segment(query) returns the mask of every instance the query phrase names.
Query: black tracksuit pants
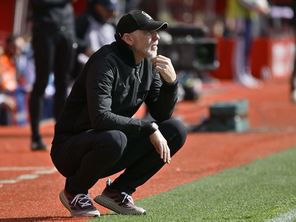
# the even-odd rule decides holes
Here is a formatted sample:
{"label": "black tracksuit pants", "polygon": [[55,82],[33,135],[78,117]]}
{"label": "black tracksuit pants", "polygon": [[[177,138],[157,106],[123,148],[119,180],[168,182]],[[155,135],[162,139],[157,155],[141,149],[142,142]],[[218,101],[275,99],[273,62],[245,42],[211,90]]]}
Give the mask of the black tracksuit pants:
{"label": "black tracksuit pants", "polygon": [[67,79],[72,68],[74,52],[73,46],[74,32],[64,27],[57,27],[51,24],[38,24],[33,27],[32,47],[33,47],[36,72],[35,80],[29,101],[29,109],[31,125],[32,137],[34,141],[40,140],[39,123],[42,117],[43,103],[43,98],[48,81],[50,73],[54,73],[54,82],[55,90],[53,112],[55,119],[57,119],[63,107],[67,94]]}
{"label": "black tracksuit pants", "polygon": [[[70,138],[65,142],[61,144],[54,144],[52,148],[51,154],[53,162],[60,173],[66,177],[66,185],[65,189],[69,192],[74,194],[83,193],[87,193],[90,188],[100,179],[116,173],[126,169],[119,177],[115,179],[111,186],[112,189],[116,189],[131,194],[135,191],[137,187],[143,184],[162,168],[164,163],[150,141],[148,137],[127,138],[125,134],[120,131],[115,130],[100,132],[90,130],[74,136]],[[166,139],[171,152],[171,156],[175,154],[184,144],[186,137],[186,130],[184,126],[180,121],[173,119],[169,119],[159,124],[159,128],[161,132]]]}

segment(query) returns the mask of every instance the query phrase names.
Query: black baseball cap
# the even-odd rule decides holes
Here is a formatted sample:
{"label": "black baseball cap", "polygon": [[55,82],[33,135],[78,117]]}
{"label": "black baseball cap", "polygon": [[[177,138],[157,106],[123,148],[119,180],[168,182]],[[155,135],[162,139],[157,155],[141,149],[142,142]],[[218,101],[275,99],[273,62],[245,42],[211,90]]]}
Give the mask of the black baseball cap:
{"label": "black baseball cap", "polygon": [[116,28],[116,33],[120,36],[121,36],[125,33],[130,33],[137,30],[141,30],[156,31],[165,29],[169,26],[167,22],[159,21],[154,20],[152,17],[145,12],[140,10],[132,10],[127,14],[123,15],[119,21]]}

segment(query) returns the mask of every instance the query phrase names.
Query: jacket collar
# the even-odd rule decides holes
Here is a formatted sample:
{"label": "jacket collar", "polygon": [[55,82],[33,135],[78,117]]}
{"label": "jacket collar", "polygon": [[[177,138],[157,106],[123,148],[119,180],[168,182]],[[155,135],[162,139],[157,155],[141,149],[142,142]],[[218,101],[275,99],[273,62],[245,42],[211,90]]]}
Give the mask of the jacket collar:
{"label": "jacket collar", "polygon": [[117,38],[114,44],[118,51],[120,55],[120,56],[124,61],[124,62],[133,67],[137,66],[136,65],[133,51],[132,50],[125,42],[118,38]]}

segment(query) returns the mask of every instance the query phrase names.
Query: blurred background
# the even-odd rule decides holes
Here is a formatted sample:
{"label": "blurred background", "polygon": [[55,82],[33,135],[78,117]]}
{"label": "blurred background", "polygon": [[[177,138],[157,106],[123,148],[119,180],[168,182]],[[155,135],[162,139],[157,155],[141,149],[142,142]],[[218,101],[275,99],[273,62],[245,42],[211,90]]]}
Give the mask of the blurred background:
{"label": "blurred background", "polygon": [[[159,53],[165,54],[171,58],[178,73],[179,79],[183,86],[180,95],[180,99],[196,100],[201,92],[203,84],[214,83],[221,81],[237,81],[233,61],[237,39],[240,34],[237,30],[235,22],[235,8],[229,8],[232,3],[239,0],[124,0],[118,1],[116,16],[111,19],[110,23],[116,24],[121,15],[133,9],[143,9],[155,19],[166,20],[170,26],[166,33],[160,33],[161,39],[159,46]],[[294,33],[295,24],[294,22],[295,0],[270,0],[261,2],[268,3],[268,12],[251,15],[253,21],[252,30],[252,43],[249,47],[250,58],[249,71],[254,78],[264,84],[265,80],[275,77],[288,76],[293,72],[295,48]],[[30,55],[31,28],[32,26],[31,17],[30,0],[0,0],[0,55],[4,52],[9,42],[7,40],[9,36],[18,36],[13,46],[20,50],[20,54],[26,54],[26,58],[33,59]],[[28,124],[27,105],[27,98],[34,81],[34,64],[32,60],[21,75],[16,77],[16,86],[10,88],[1,84],[6,77],[1,77],[3,70],[0,63],[0,104],[5,102],[6,106],[0,108],[0,125],[24,125]],[[52,76],[49,81],[44,100],[45,106],[43,118],[51,118],[52,114],[50,110],[52,105],[51,97],[54,92]],[[82,16],[88,6],[88,0],[75,0],[73,4],[76,17]],[[11,116],[4,112],[8,109],[13,110]]]}

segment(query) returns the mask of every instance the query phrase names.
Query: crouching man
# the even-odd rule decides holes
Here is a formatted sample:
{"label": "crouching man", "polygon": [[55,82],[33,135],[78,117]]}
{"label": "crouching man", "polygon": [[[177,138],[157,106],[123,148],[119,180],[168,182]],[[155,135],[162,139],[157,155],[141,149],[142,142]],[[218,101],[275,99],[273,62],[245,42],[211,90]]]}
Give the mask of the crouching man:
{"label": "crouching man", "polygon": [[[101,194],[93,199],[97,203],[120,214],[145,214],[145,210],[135,205],[131,196],[136,189],[147,181],[165,165],[171,161],[171,157],[183,146],[186,138],[186,130],[181,121],[171,118],[177,99],[177,85],[176,74],[169,58],[157,54],[157,49],[159,38],[158,31],[167,28],[167,22],[156,21],[143,11],[135,10],[125,15],[120,19],[116,28],[116,41],[109,45],[104,46],[93,54],[78,77],[67,100],[60,118],[56,123],[51,152],[52,161],[60,173],[66,178],[65,187],[60,194],[60,199],[62,203],[70,212],[72,216],[100,216],[99,212],[94,206],[88,194],[89,189],[95,185],[99,179],[106,177],[124,170],[122,174],[111,183],[110,181]],[[144,102],[155,122],[132,118],[135,113]]]}

